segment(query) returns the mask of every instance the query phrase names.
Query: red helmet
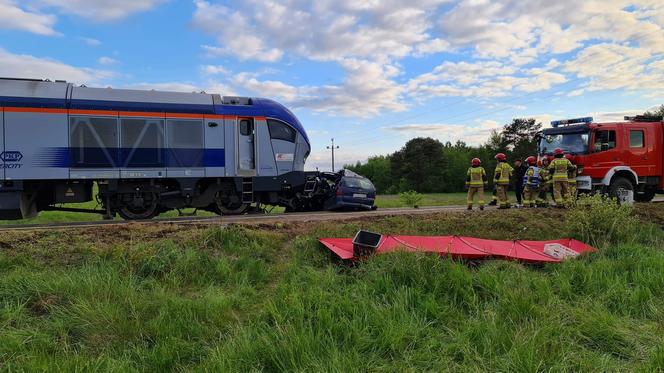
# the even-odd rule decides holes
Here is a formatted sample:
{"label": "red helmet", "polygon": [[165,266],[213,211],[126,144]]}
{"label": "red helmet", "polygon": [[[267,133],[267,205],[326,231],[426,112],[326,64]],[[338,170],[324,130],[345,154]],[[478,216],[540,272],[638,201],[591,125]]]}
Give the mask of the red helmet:
{"label": "red helmet", "polygon": [[564,153],[564,151],[560,148],[556,148],[554,151],[554,155],[563,155]]}
{"label": "red helmet", "polygon": [[536,158],[534,156],[530,156],[526,158],[526,162],[527,164],[532,166],[536,164],[537,162]]}
{"label": "red helmet", "polygon": [[573,158],[572,154],[567,153],[566,155],[565,153],[565,158],[566,158],[571,161],[573,160]]}
{"label": "red helmet", "polygon": [[473,158],[471,161],[472,166],[479,166],[481,164],[481,160],[478,158]]}
{"label": "red helmet", "polygon": [[495,155],[495,159],[499,161],[505,161],[506,157],[504,153],[498,153]]}

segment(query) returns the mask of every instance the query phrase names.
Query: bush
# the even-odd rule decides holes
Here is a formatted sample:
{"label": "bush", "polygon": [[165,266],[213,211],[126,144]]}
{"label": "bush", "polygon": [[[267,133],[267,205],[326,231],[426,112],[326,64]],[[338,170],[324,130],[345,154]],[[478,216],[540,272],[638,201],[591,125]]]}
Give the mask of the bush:
{"label": "bush", "polygon": [[418,207],[418,205],[422,199],[424,197],[419,193],[415,191],[411,190],[405,192],[399,193],[399,199],[406,205],[412,207]]}
{"label": "bush", "polygon": [[639,219],[633,213],[633,206],[624,204],[620,205],[617,201],[598,194],[599,195],[585,196],[580,197],[576,205],[570,212],[567,217],[567,227],[570,233],[579,239],[596,247],[602,247],[611,243],[626,242],[632,241],[639,229]]}

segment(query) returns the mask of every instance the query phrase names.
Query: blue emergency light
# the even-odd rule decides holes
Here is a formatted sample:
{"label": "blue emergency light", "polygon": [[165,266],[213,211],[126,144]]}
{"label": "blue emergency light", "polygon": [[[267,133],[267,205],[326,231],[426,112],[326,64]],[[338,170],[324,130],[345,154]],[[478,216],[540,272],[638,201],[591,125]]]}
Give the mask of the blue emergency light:
{"label": "blue emergency light", "polygon": [[551,126],[555,128],[555,127],[559,127],[561,125],[565,125],[583,123],[590,123],[594,120],[593,119],[592,117],[581,117],[583,118],[578,118],[561,120],[551,121]]}

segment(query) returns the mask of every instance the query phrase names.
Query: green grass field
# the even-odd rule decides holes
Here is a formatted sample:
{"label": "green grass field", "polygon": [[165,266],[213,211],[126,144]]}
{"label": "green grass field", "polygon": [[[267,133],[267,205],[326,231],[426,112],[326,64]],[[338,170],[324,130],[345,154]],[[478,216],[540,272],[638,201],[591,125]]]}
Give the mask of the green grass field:
{"label": "green grass field", "polygon": [[353,267],[336,264],[317,242],[317,236],[351,236],[360,227],[384,233],[417,234],[458,234],[500,239],[549,239],[578,233],[560,210],[514,210],[357,220],[340,223],[295,224],[226,228],[130,226],[68,232],[4,232],[0,237],[0,366],[3,370],[90,371],[301,371],[654,371],[664,369],[664,237],[658,225],[664,221],[664,208],[657,204],[638,209],[642,219],[638,229],[607,236],[601,251],[566,263],[539,267],[490,260],[474,266],[433,256],[398,253],[376,257]]}

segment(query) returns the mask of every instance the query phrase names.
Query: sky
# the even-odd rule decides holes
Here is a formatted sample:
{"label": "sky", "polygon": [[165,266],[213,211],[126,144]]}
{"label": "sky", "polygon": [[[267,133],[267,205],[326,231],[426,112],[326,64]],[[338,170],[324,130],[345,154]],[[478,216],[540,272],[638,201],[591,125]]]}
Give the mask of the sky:
{"label": "sky", "polygon": [[490,132],[517,117],[535,117],[548,127],[550,120],[591,116],[598,122],[620,119],[664,103],[664,1],[494,0],[409,0],[225,1],[209,0],[0,0],[0,76],[65,80],[89,86],[202,92],[272,98],[289,107],[305,126],[313,145],[307,168],[331,169],[328,145],[335,138],[337,165],[367,160],[368,156],[393,153],[415,136],[431,136],[444,142],[461,140],[473,146],[484,142]]}

